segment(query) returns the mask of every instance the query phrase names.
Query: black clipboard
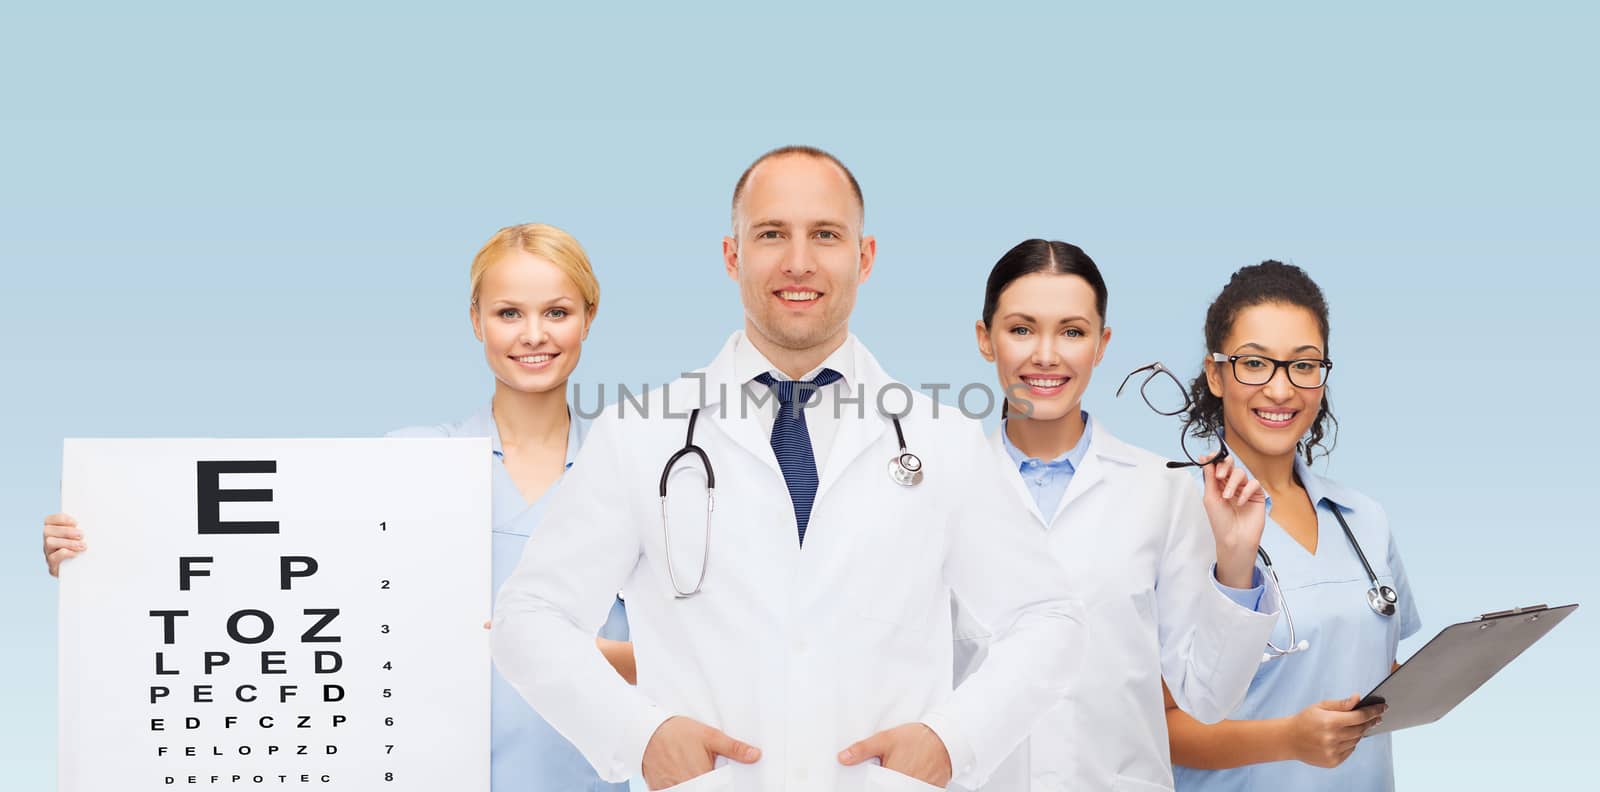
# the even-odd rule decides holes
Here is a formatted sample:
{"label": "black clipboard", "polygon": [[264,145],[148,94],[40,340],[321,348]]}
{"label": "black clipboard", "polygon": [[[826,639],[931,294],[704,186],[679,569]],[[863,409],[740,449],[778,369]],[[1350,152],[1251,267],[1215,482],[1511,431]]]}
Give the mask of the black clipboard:
{"label": "black clipboard", "polygon": [[1446,627],[1360,701],[1357,708],[1379,703],[1389,704],[1381,724],[1367,734],[1384,733],[1438,721],[1578,607],[1577,603],[1555,607],[1537,605],[1485,614],[1478,618]]}

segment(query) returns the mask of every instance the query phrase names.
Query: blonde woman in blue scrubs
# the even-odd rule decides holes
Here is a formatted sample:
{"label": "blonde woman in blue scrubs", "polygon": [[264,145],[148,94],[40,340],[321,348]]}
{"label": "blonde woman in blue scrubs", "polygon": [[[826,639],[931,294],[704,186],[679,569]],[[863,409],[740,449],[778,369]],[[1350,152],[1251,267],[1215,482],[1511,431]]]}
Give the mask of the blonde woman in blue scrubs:
{"label": "blonde woman in blue scrubs", "polygon": [[[1330,369],[1328,308],[1320,288],[1298,267],[1271,261],[1238,270],[1210,307],[1205,321],[1206,361],[1191,387],[1190,431],[1202,437],[1225,437],[1228,450],[1266,488],[1268,520],[1260,545],[1271,557],[1303,650],[1296,651],[1281,620],[1270,642],[1289,654],[1268,647],[1242,704],[1223,722],[1206,726],[1173,707],[1167,713],[1177,790],[1280,790],[1346,792],[1394,789],[1390,735],[1364,736],[1382,718],[1383,705],[1355,709],[1360,696],[1382,681],[1394,666],[1398,642],[1420,629],[1416,603],[1383,509],[1369,497],[1309,470],[1310,456],[1333,423],[1325,386]],[[1398,594],[1392,614],[1381,614],[1368,603],[1369,579],[1358,555],[1364,554],[1379,582]]]}
{"label": "blonde woman in blue scrubs", "polygon": [[[571,465],[584,438],[585,426],[567,407],[566,386],[598,308],[599,287],[585,252],[574,238],[560,229],[540,223],[503,228],[482,247],[470,266],[470,316],[474,334],[481,343],[496,384],[490,404],[460,422],[393,432],[392,437],[489,437],[493,451],[492,564],[495,593],[516,566],[529,535],[537,529],[547,497]],[[495,670],[492,680],[491,717],[491,787],[494,792],[542,792],[546,790],[621,791],[629,785],[604,783],[574,747],[542,720]],[[69,515],[54,515],[45,521],[45,554],[52,575],[61,563],[85,550],[82,533]],[[624,677],[632,681],[632,655],[622,603],[618,600],[596,644]]]}

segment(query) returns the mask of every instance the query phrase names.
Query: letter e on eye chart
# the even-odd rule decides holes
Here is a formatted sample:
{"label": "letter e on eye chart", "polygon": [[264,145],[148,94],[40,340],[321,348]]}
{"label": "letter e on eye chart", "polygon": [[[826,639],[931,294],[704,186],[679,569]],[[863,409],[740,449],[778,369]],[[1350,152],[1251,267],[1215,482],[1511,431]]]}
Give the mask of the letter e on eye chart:
{"label": "letter e on eye chart", "polygon": [[179,789],[488,790],[490,657],[484,622],[490,607],[490,448],[481,439],[191,440],[66,440],[63,457],[62,507],[77,518],[92,549],[62,567],[60,592],[58,789],[64,792]]}

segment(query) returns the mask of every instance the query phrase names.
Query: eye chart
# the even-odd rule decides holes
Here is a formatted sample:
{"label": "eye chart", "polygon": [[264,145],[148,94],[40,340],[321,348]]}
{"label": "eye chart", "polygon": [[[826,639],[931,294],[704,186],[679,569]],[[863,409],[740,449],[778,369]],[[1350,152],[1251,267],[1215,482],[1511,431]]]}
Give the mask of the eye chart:
{"label": "eye chart", "polygon": [[335,440],[66,440],[62,508],[76,517],[90,548],[61,571],[59,790],[376,790],[488,790],[490,659],[485,621],[490,614],[490,449],[487,439],[343,439]]}

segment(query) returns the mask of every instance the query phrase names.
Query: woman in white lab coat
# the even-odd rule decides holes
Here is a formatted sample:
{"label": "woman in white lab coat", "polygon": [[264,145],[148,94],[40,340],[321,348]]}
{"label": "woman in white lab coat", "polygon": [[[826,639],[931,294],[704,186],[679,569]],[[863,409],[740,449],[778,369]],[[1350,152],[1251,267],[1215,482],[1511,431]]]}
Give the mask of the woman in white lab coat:
{"label": "woman in white lab coat", "polygon": [[[1201,720],[1218,721],[1242,699],[1275,619],[1276,605],[1264,588],[1254,560],[1264,520],[1264,500],[1258,485],[1226,460],[1203,468],[1204,491],[1186,471],[1169,469],[1158,455],[1123,442],[1089,414],[1080,400],[1113,335],[1106,323],[1107,289],[1095,263],[1078,246],[1032,238],[1014,247],[997,262],[988,279],[982,318],[975,327],[979,350],[995,367],[1007,399],[1003,422],[992,438],[993,463],[1004,468],[1013,496],[1027,505],[1063,572],[1085,603],[1091,640],[1077,681],[987,785],[989,790],[1170,790],[1172,786],[1162,679],[1183,708]],[[957,681],[982,660],[982,627],[958,613]]]}
{"label": "woman in white lab coat", "polygon": [[[489,437],[492,449],[492,546],[493,588],[497,590],[520,559],[525,544],[541,523],[547,499],[570,467],[586,432],[583,422],[567,408],[566,386],[598,308],[599,286],[583,248],[566,231],[544,224],[525,224],[501,229],[480,250],[469,269],[472,326],[495,382],[492,401],[462,421],[395,431],[393,437]],[[533,711],[496,670],[491,691],[491,788],[496,792],[529,792],[551,789],[615,792],[628,786],[604,782],[574,747]],[[70,515],[60,514],[45,518],[45,556],[51,575],[57,574],[61,563],[86,550],[82,531]],[[632,677],[632,654],[622,604],[617,601],[597,640],[603,654],[626,679]]]}

